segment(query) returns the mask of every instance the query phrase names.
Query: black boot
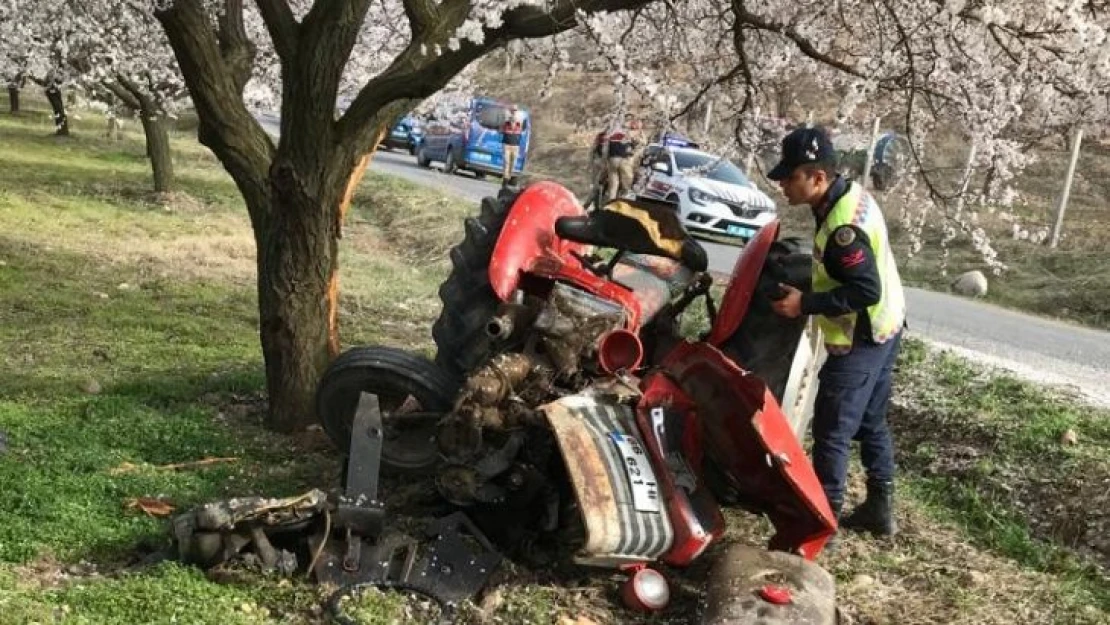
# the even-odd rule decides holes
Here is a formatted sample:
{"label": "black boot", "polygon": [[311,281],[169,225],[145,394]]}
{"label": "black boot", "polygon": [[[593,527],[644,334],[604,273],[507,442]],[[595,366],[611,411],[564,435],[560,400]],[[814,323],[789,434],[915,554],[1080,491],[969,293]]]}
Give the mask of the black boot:
{"label": "black boot", "polygon": [[864,531],[881,536],[894,536],[898,530],[894,517],[893,502],[894,486],[893,482],[868,483],[867,496],[864,502],[843,518],[840,524],[842,528],[858,531]]}

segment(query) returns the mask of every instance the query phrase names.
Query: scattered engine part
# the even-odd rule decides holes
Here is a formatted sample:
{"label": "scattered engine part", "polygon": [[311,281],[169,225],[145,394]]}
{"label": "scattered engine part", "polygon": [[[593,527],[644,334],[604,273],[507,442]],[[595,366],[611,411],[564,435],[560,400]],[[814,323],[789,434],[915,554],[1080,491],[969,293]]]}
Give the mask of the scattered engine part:
{"label": "scattered engine part", "polygon": [[337,555],[327,551],[315,570],[320,582],[343,584],[329,599],[328,606],[342,623],[341,599],[366,586],[416,593],[434,599],[442,606],[441,623],[450,623],[459,604],[479,593],[502,562],[502,557],[483,534],[465,514],[457,512],[431,522],[425,529],[424,540],[418,543],[399,535],[388,534],[369,548],[370,557],[363,559],[364,566],[357,572],[344,571]]}
{"label": "scattered engine part", "polygon": [[328,504],[327,496],[322,490],[314,489],[302,495],[283,499],[256,497],[235,498],[208,503],[175,516],[170,525],[177,558],[184,562],[208,568],[240,559],[256,560],[263,570],[277,570],[284,574],[292,574],[298,565],[293,551],[275,547],[274,542],[287,543],[282,534],[296,535],[326,511]]}

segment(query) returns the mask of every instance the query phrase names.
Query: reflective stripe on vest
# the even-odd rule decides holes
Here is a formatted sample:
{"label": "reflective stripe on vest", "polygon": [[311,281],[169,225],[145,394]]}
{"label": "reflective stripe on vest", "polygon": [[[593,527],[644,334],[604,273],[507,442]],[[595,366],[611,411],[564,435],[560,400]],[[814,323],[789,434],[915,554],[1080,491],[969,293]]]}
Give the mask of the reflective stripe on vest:
{"label": "reflective stripe on vest", "polygon": [[[858,227],[867,235],[878,269],[882,292],[879,301],[866,309],[871,325],[872,339],[877,343],[883,343],[897,334],[905,319],[905,302],[903,289],[890,245],[884,218],[873,198],[857,183],[851,182],[848,190],[832,208],[814,237],[814,268],[811,288],[816,292],[827,292],[841,285],[829,275],[822,261],[828,238],[839,226],[850,225]],[[827,350],[835,355],[850,352],[854,336],[857,313],[853,312],[833,317],[818,316],[817,321],[824,335]]]}

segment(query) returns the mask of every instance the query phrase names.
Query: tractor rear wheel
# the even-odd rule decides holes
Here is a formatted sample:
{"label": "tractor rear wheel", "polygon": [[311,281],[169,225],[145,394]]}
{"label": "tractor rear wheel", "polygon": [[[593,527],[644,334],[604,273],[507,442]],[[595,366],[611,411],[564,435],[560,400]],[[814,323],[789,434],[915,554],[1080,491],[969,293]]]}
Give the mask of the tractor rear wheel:
{"label": "tractor rear wheel", "polygon": [[[816,368],[820,365],[820,353],[815,354],[804,363],[795,363],[795,357],[803,341],[807,341],[807,318],[787,319],[776,314],[771,307],[771,299],[765,294],[773,291],[779,283],[788,284],[804,292],[811,289],[812,254],[807,243],[800,239],[784,238],[774,243],[769,253],[748,311],[736,333],[725,342],[724,351],[742,367],[757,374],[766,383],[778,402],[788,399],[794,406],[782,406],[793,416],[791,425],[800,441],[804,436],[812,413],[810,391],[815,385]],[[795,380],[801,375],[807,385],[800,393],[789,387],[793,371]],[[806,371],[797,371],[800,366],[804,366]]]}
{"label": "tractor rear wheel", "polygon": [[438,292],[444,307],[431,332],[438,350],[434,361],[445,372],[458,381],[489,357],[492,343],[486,333],[487,324],[497,311],[500,301],[493,290],[488,277],[490,259],[505,222],[506,217],[520,190],[503,188],[497,198],[487,197],[482,200],[478,217],[468,217],[464,222],[465,239],[449,251],[453,270]]}

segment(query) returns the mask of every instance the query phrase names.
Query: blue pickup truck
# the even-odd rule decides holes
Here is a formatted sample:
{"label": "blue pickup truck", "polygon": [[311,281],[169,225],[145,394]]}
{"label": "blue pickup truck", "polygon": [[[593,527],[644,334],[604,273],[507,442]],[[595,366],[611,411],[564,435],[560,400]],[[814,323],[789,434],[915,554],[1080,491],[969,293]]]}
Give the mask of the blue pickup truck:
{"label": "blue pickup truck", "polygon": [[[480,178],[488,174],[500,175],[503,167],[502,137],[501,128],[509,116],[512,103],[486,97],[477,97],[472,99],[467,107],[457,111],[447,119],[430,119],[426,125],[423,141],[416,150],[417,164],[423,167],[430,167],[432,162],[442,162],[446,173],[455,173],[461,170],[471,171]],[[522,118],[523,128],[520,151],[512,170],[514,174],[524,171],[527,161],[531,135],[530,114],[524,107],[518,107],[518,113]]]}

